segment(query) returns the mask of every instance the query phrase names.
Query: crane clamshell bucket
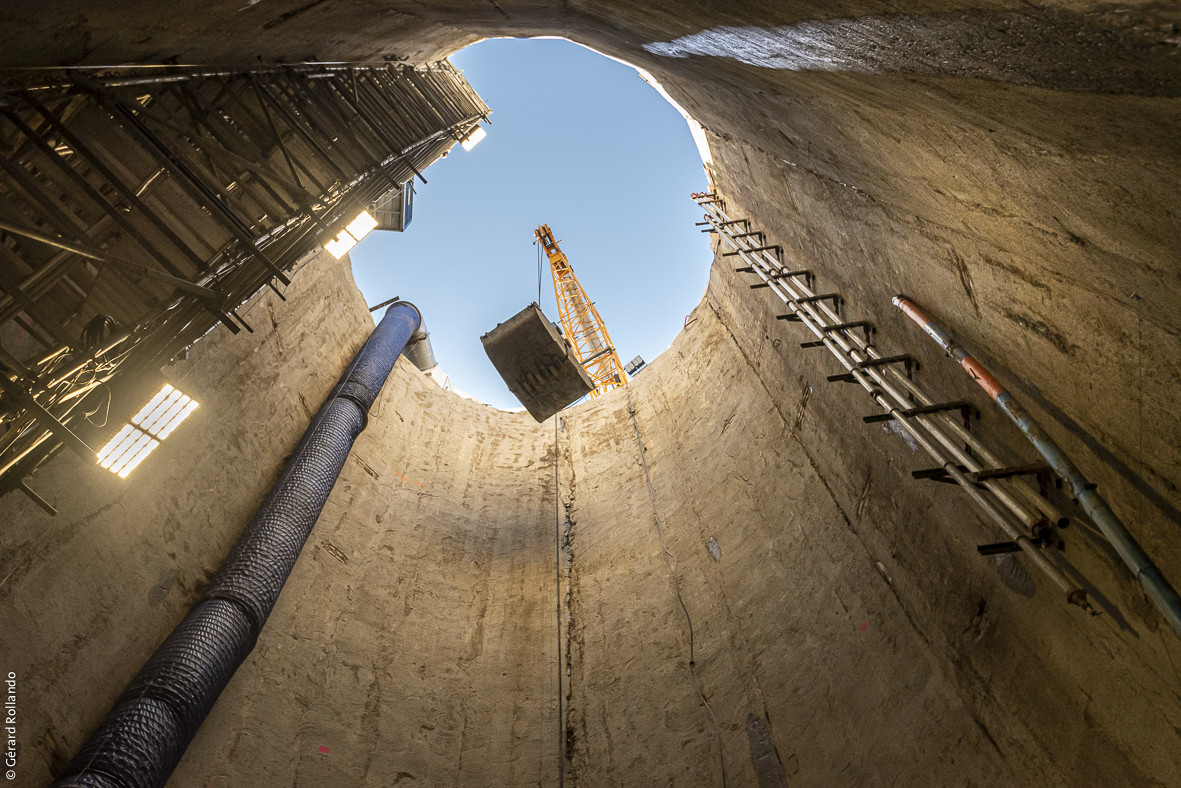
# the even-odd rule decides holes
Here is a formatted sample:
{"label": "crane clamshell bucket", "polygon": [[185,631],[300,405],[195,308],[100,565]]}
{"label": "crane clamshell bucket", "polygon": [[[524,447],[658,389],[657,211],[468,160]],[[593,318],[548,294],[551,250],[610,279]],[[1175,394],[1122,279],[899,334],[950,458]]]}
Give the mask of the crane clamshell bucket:
{"label": "crane clamshell bucket", "polygon": [[592,391],[594,383],[575,356],[570,346],[544,314],[535,302],[481,337],[485,352],[511,391],[535,420],[541,422]]}

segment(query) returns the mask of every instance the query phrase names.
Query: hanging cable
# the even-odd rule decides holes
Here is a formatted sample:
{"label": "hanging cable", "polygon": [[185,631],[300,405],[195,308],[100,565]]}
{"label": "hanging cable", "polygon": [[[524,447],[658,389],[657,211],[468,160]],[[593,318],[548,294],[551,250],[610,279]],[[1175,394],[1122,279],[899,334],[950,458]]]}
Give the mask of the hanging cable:
{"label": "hanging cable", "polygon": [[542,278],[541,245],[535,240],[534,244],[537,249],[537,271],[538,293],[537,303],[540,309],[541,304]]}
{"label": "hanging cable", "polygon": [[562,558],[561,554],[562,542],[562,525],[558,463],[559,419],[555,415],[554,420],[555,450],[554,465],[555,516],[556,578],[557,648],[558,686],[559,754],[559,788],[563,787],[566,758],[563,683],[562,638],[562,611],[561,580]]}
{"label": "hanging cable", "polygon": [[100,428],[105,427],[109,419],[112,396],[109,384],[100,384],[106,386],[107,396],[105,406],[106,410],[104,415],[102,424],[95,424],[91,418],[100,409],[104,407],[103,405],[96,405],[95,409],[85,414],[86,420],[96,427]]}
{"label": "hanging cable", "polygon": [[630,385],[624,383],[628,404],[628,411],[633,424],[638,446],[653,517],[658,533],[661,550],[671,562],[673,584],[676,597],[686,619],[689,637],[689,659],[688,664],[695,689],[710,718],[717,738],[722,788],[726,788],[726,774],[723,743],[720,728],[716,716],[703,692],[696,672],[695,661],[695,640],[692,619],[681,594],[677,557],[666,546],[662,524],[657,510],[654,486],[652,484],[644,446],[640,433],[633,403],[630,394]]}

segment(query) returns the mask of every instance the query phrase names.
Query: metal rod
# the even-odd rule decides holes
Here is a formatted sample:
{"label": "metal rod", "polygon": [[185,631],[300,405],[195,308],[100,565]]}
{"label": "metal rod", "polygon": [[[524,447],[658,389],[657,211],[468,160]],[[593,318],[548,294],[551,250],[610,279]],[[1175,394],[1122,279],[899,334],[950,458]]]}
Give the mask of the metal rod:
{"label": "metal rod", "polygon": [[60,152],[51,146],[15,112],[7,111],[2,113],[23,133],[38,146],[43,153],[71,182],[77,186],[137,243],[162,266],[175,276],[181,277],[182,272],[170,263],[122,212],[113,206],[94,186],[66,161]]}
{"label": "metal rod", "polygon": [[[313,151],[323,159],[328,166],[335,171],[342,185],[348,182],[349,176],[334,156],[321,146],[320,141],[311,133],[316,130],[306,116],[306,109],[302,110],[305,114],[303,118],[296,114],[296,110],[287,104],[283,99],[288,98],[286,92],[276,85],[278,92],[278,97],[272,96],[266,85],[255,82],[255,86],[261,96],[272,104],[280,113],[289,127],[296,132]],[[308,120],[306,127],[303,120]]]}
{"label": "metal rod", "polygon": [[1020,536],[1022,547],[1045,574],[1066,593],[1067,601],[1089,610],[1085,592],[1072,584],[1010,523],[1009,519],[983,494],[990,491],[1026,524],[1036,522],[1037,518],[1012,498],[997,481],[988,481],[984,491],[970,480],[918,428],[919,424],[926,429],[958,459],[970,466],[976,463],[938,429],[938,425],[925,415],[909,420],[900,418],[901,411],[884,398],[886,394],[908,409],[910,404],[902,393],[887,381],[877,369],[856,369],[857,353],[869,358],[873,350],[867,339],[864,343],[845,329],[833,330],[828,321],[841,319],[824,304],[799,304],[795,299],[811,294],[807,287],[788,277],[779,275],[777,262],[763,251],[761,256],[743,246],[743,242],[730,240],[721,223],[729,220],[719,208],[708,208],[707,217],[713,220],[716,228],[753,268],[775,294],[791,308],[797,321],[804,323],[877,402],[900,422],[900,426],[930,454],[948,468],[948,473],[1007,534]]}
{"label": "metal rod", "polygon": [[[30,315],[33,319],[44,327],[55,339],[65,344],[72,344],[74,340],[66,332],[60,321],[56,320],[47,312],[43,306],[22,289],[17,281],[9,276],[7,271],[0,265],[0,288],[6,293]],[[11,254],[5,246],[3,256],[7,258]]]}
{"label": "metal rod", "polygon": [[18,377],[26,375],[28,371],[27,367],[13,355],[0,346],[0,367],[6,368],[14,375]]}
{"label": "metal rod", "polygon": [[[203,145],[213,148],[215,152],[223,155],[232,162],[242,167],[259,178],[259,182],[266,188],[265,181],[269,181],[287,190],[292,195],[303,197],[312,197],[305,189],[287,180],[267,167],[254,162],[229,148],[227,144],[213,135],[213,128],[206,123],[202,122],[210,132],[210,136],[198,135],[173,122],[160,117],[156,114],[146,110],[139,110],[143,117],[181,136],[196,146]],[[284,199],[272,191],[272,195],[282,203]],[[291,206],[282,206],[286,210]]]}
{"label": "metal rod", "polygon": [[995,377],[913,302],[898,294],[891,302],[917,324],[984,389],[1070,488],[1076,499],[1109,541],[1177,634],[1181,638],[1181,597],[1122,523],[1099,493],[1044,429]]}
{"label": "metal rod", "polygon": [[97,461],[95,452],[71,430],[38,402],[20,385],[10,380],[4,375],[0,375],[0,386],[22,406],[31,412],[41,426],[60,440],[81,457],[93,463]]}
{"label": "metal rod", "polygon": [[42,216],[58,232],[63,236],[71,236],[79,240],[90,240],[87,230],[82,221],[76,214],[63,208],[54,198],[47,194],[24,167],[17,163],[10,162],[6,156],[0,156],[0,168],[4,169],[12,179],[44,212]]}
{"label": "metal rod", "polygon": [[36,492],[22,479],[18,484],[18,489],[44,511],[51,516],[56,516],[57,510],[52,505]]}
{"label": "metal rod", "polygon": [[377,310],[390,305],[400,300],[400,297],[396,296],[371,307],[370,306],[368,311],[372,313]]}
{"label": "metal rod", "polygon": [[[779,251],[780,245],[766,245],[742,250],[748,252],[754,252],[774,249]],[[723,256],[733,256],[740,253],[736,251],[732,252],[723,253]]]}
{"label": "metal rod", "polygon": [[290,154],[274,121],[273,116],[266,104],[252,75],[249,80],[263,115],[272,133],[273,137],[287,164],[293,178],[300,189],[305,188],[297,172],[294,161]]}
{"label": "metal rod", "polygon": [[830,300],[836,303],[841,303],[844,299],[837,293],[826,293],[824,294],[820,294],[802,297],[796,300],[801,303],[806,303]]}
{"label": "metal rod", "polygon": [[903,354],[886,356],[864,360],[857,363],[860,368],[868,368],[874,366],[879,366],[896,363],[902,363],[908,367],[918,366],[912,356]]}
{"label": "metal rod", "polygon": [[153,152],[162,165],[178,173],[181,181],[189,183],[211,208],[221,214],[227,221],[231,230],[252,249],[266,267],[285,285],[290,284],[290,280],[283,272],[255,243],[250,228],[232,208],[224,202],[209,184],[190,168],[186,162],[147,126],[139,110],[94,81],[79,74],[71,74],[72,79],[89,91],[111,111],[125,119],[134,130],[148,142],[146,149]]}
{"label": "metal rod", "polygon": [[220,300],[219,294],[211,289],[140,264],[107,256],[64,241],[46,236],[29,229],[20,227],[0,220],[0,229],[74,254],[118,267],[136,271],[170,284],[177,288],[212,301]]}
{"label": "metal rod", "polygon": [[52,435],[51,431],[45,430],[40,433],[29,445],[18,451],[15,456],[11,456],[0,465],[0,477],[2,477],[12,469],[26,457],[47,441],[49,440]]}
{"label": "metal rod", "polygon": [[114,173],[102,158],[54,116],[48,108],[36,100],[31,94],[25,93],[23,97],[36,112],[41,115],[81,158],[97,171],[110,186],[142,215],[178,250],[194,264],[199,272],[206,269],[206,260],[189,246],[172,230],[171,226],[147,206],[141,198],[141,193],[133,189]]}

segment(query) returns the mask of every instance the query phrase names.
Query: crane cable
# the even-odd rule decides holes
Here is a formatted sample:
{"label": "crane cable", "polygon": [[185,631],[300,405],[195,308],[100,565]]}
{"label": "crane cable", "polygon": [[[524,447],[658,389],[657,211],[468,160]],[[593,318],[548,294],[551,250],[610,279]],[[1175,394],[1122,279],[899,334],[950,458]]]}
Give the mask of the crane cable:
{"label": "crane cable", "polygon": [[644,445],[638,425],[635,407],[631,397],[630,386],[624,382],[623,387],[626,393],[629,413],[635,433],[642,467],[652,513],[652,518],[657,530],[661,550],[670,562],[673,589],[678,603],[684,615],[688,630],[688,666],[695,690],[711,721],[718,744],[718,755],[722,788],[727,788],[724,744],[719,723],[715,714],[702,689],[696,668],[695,657],[695,636],[692,618],[681,592],[681,583],[678,558],[666,545],[664,530],[657,507],[656,492],[652,482]]}
{"label": "crane cable", "polygon": [[537,248],[537,271],[538,293],[537,303],[540,309],[541,305],[542,278],[541,245],[539,241],[535,239],[534,244]]}

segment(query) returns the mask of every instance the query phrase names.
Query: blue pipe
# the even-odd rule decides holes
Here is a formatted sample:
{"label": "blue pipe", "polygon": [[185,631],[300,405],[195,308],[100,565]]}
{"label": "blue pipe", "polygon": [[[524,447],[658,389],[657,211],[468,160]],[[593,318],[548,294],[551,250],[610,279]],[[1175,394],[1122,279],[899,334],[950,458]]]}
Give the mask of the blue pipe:
{"label": "blue pipe", "polygon": [[103,722],[53,784],[53,788],[156,788],[163,786],[225,686],[252,649],[330,493],[358,435],[367,425],[368,413],[403,348],[422,320],[418,309],[406,301],[392,305],[328,397],[246,529],[221,566],[214,584],[133,678]]}

